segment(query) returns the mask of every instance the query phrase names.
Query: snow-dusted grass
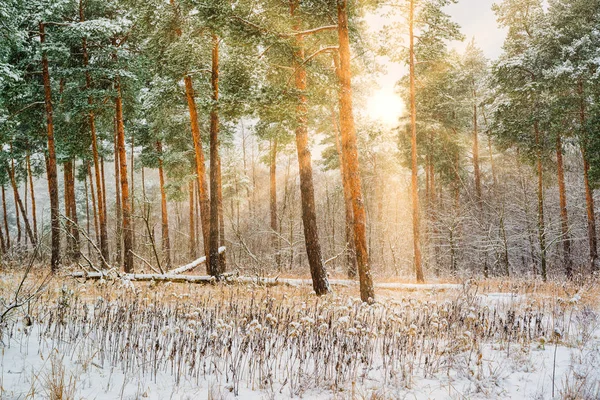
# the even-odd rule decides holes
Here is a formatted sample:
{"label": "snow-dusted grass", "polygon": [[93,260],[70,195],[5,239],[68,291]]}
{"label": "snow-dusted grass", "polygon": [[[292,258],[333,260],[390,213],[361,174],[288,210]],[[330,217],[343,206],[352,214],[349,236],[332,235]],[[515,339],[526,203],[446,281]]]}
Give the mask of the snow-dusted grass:
{"label": "snow-dusted grass", "polygon": [[[599,319],[593,291],[565,292],[563,297],[514,291],[483,293],[474,281],[458,289],[439,291],[433,286],[417,292],[385,291],[374,305],[362,304],[351,292],[317,298],[305,288],[264,288],[245,285],[233,286],[159,285],[118,280],[80,283],[70,279],[55,283],[40,299],[10,317],[2,328],[1,380],[2,398],[84,398],[88,399],[143,398],[300,398],[396,399],[411,398],[551,398],[554,384],[554,398],[595,399],[600,395],[598,364],[600,360]],[[13,280],[7,277],[0,287],[2,295],[8,298]],[[34,325],[28,326],[24,315],[30,315]]]}

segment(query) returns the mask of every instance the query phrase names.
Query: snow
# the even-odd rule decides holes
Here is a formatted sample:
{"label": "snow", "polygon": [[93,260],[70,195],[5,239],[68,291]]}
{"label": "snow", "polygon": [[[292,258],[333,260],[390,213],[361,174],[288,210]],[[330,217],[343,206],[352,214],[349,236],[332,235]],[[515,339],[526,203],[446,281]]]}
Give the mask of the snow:
{"label": "snow", "polygon": [[[421,291],[367,305],[345,294],[322,298],[306,297],[289,299],[287,303],[272,297],[270,289],[259,288],[246,298],[242,297],[250,289],[241,287],[206,289],[191,285],[172,293],[176,285],[153,286],[129,281],[120,285],[81,284],[57,287],[51,298],[32,306],[33,326],[22,315],[10,319],[0,330],[2,336],[0,381],[1,399],[48,398],[53,384],[61,383],[74,398],[93,399],[287,399],[371,398],[452,399],[546,399],[562,397],[575,386],[590,399],[600,394],[600,320],[597,310],[582,303],[586,293],[576,293],[565,300],[510,293],[484,293],[473,296],[463,291]],[[200,297],[194,296],[190,289],[198,290]]]}

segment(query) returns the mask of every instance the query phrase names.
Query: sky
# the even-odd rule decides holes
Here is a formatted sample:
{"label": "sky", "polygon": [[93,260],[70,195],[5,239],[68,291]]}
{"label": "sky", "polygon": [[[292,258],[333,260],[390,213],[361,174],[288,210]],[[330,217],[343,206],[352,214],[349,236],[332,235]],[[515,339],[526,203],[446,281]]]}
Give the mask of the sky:
{"label": "sky", "polygon": [[[452,4],[446,8],[446,12],[451,16],[453,21],[458,23],[466,39],[462,42],[452,42],[450,47],[462,52],[470,40],[474,37],[477,46],[481,48],[486,56],[492,60],[497,58],[501,52],[501,47],[505,37],[505,31],[498,27],[492,5],[499,0],[458,0],[458,4]],[[395,93],[394,88],[395,84],[407,71],[407,66],[400,64],[395,64],[382,57],[380,61],[387,66],[387,72],[378,77],[379,90],[374,93],[367,102],[367,110],[370,116],[386,124],[391,125],[395,124],[399,115],[405,111],[405,107],[402,101]],[[378,15],[370,14],[366,19],[374,34],[387,23],[386,19]]]}

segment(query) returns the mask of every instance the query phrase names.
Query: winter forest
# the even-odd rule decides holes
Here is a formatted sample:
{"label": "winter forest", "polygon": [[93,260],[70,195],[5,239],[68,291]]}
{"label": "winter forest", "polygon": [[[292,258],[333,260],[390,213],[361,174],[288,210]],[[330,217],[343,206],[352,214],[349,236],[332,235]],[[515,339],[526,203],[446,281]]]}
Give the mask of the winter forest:
{"label": "winter forest", "polygon": [[[0,399],[288,399],[600,399],[600,268],[595,208],[600,188],[600,0],[585,0],[143,0],[0,0]],[[477,35],[463,27],[479,20]]]}

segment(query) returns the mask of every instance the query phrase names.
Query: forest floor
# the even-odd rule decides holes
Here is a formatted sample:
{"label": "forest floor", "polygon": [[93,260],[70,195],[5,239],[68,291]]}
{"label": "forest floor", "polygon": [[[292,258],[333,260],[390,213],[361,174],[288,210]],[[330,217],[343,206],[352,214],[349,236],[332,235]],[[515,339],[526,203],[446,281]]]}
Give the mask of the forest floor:
{"label": "forest floor", "polygon": [[[377,289],[377,302],[370,306],[359,301],[357,285],[336,285],[334,294],[318,298],[312,294],[310,285],[264,287],[252,284],[206,285],[142,282],[123,280],[77,280],[65,275],[53,278],[42,292],[25,305],[5,313],[0,330],[0,399],[58,398],[65,399],[271,399],[292,398],[317,399],[596,399],[600,398],[600,298],[596,282],[580,286],[534,281],[473,280],[453,285],[431,284],[420,288],[388,282]],[[0,282],[0,315],[12,304],[22,275],[4,270]],[[35,291],[44,276],[33,272],[19,292],[20,299]]]}

